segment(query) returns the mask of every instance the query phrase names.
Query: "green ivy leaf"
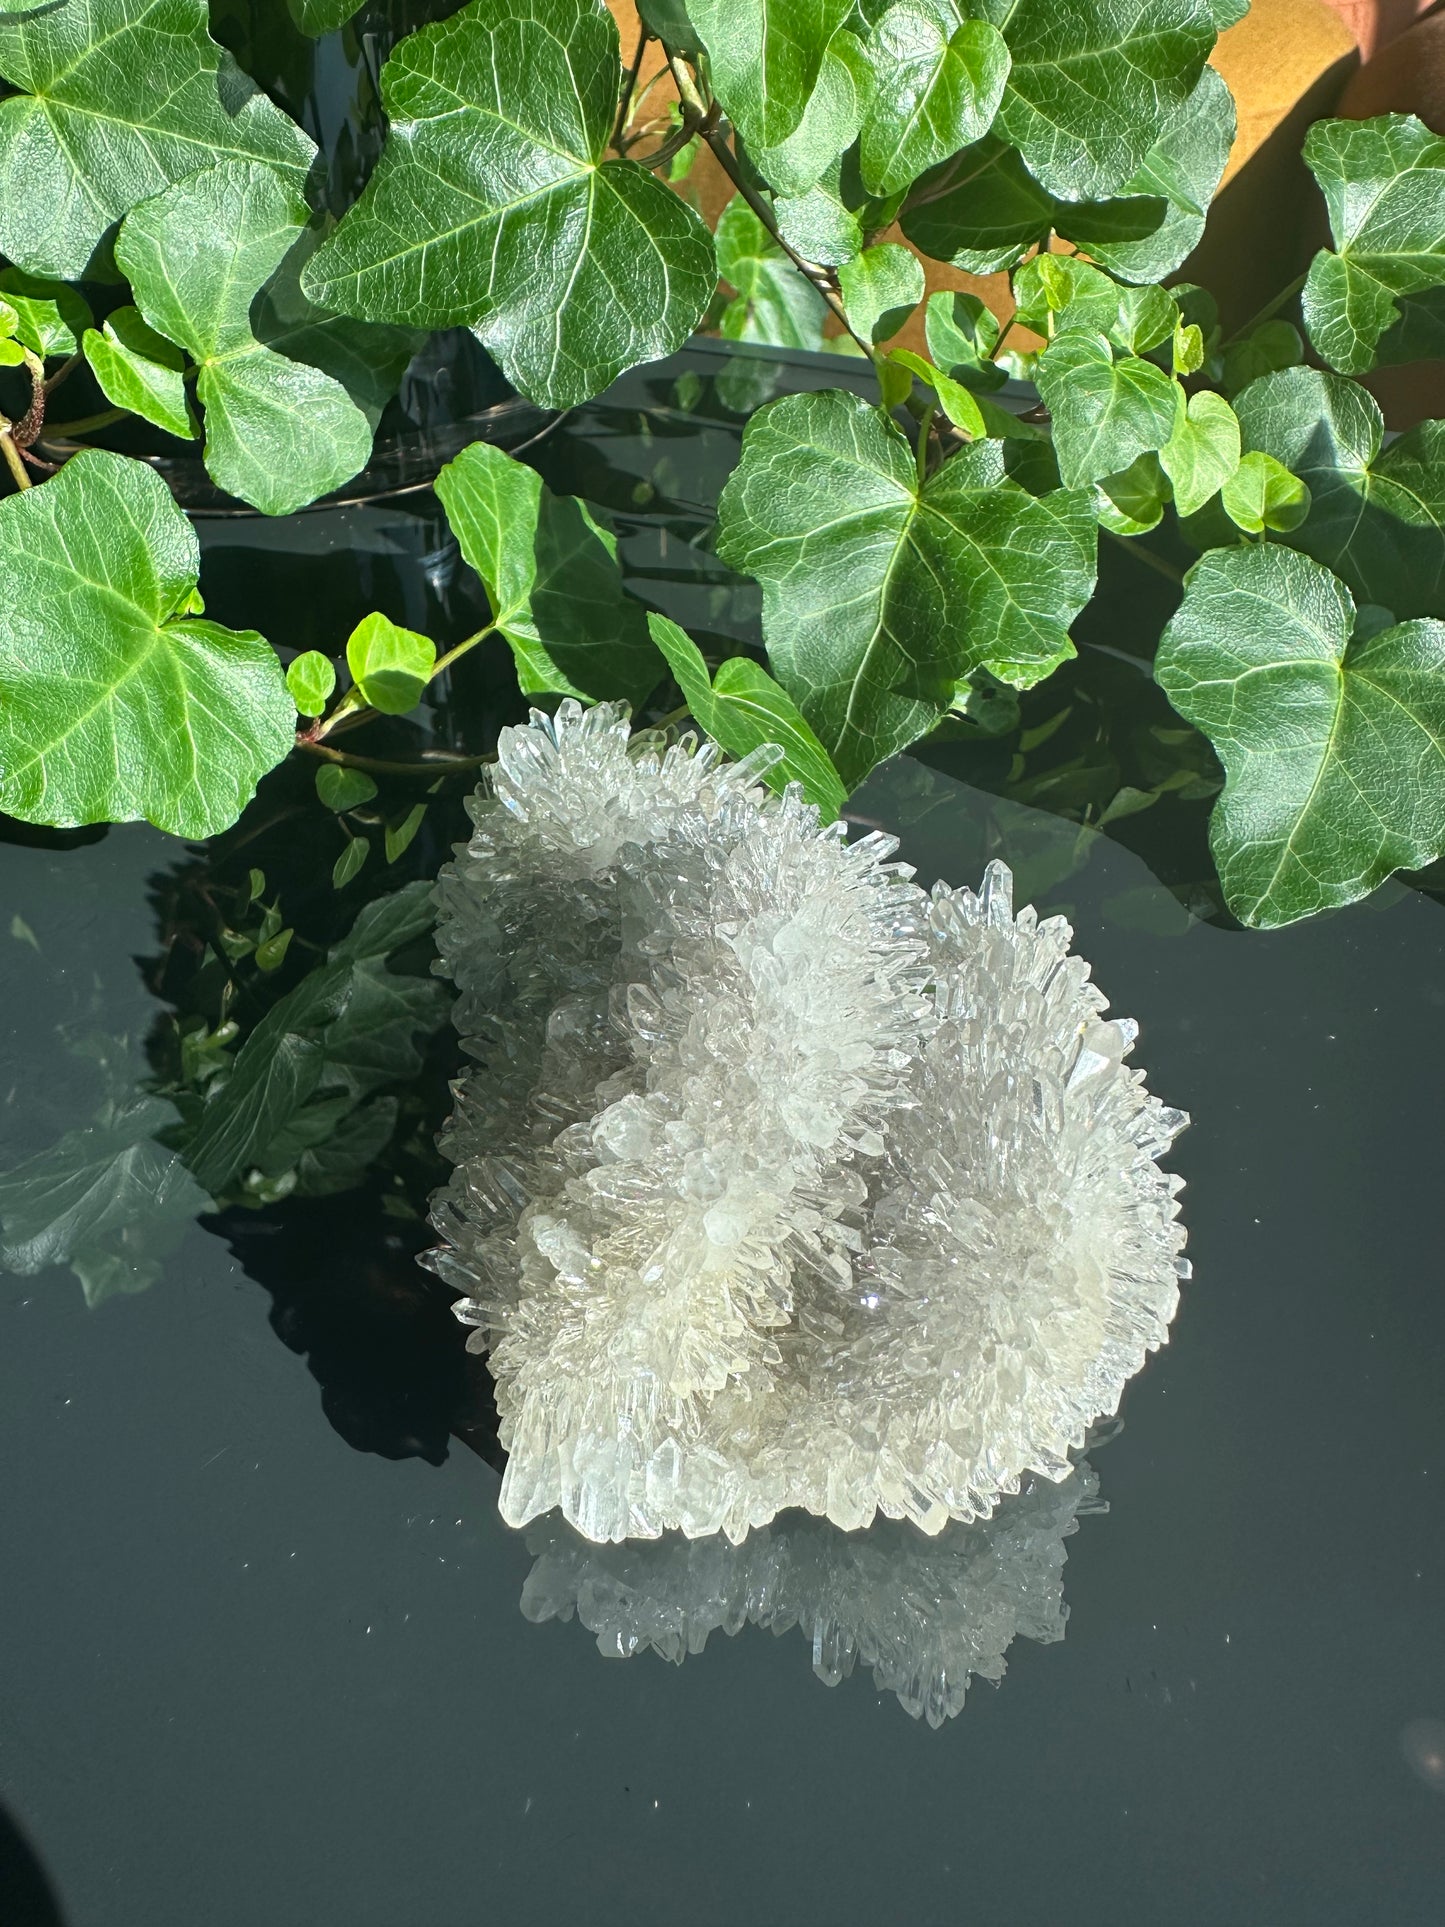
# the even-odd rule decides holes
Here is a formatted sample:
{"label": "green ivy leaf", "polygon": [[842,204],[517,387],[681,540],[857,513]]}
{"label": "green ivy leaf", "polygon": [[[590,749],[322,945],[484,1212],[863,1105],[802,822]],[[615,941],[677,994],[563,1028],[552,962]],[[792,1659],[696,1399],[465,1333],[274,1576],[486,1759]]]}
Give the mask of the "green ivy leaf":
{"label": "green ivy leaf", "polygon": [[1220,504],[1232,522],[1248,533],[1261,534],[1265,531],[1288,533],[1304,521],[1311,503],[1308,487],[1268,453],[1252,452],[1244,455],[1220,491]]}
{"label": "green ivy leaf", "polygon": [[371,450],[371,426],[338,382],[316,369],[266,349],[251,330],[251,302],[307,224],[307,207],[282,175],[252,162],[230,162],[194,174],[130,212],[116,242],[116,258],[132,283],[138,307],[149,324],[188,352],[198,365],[197,396],[205,410],[205,464],[216,484],[270,515],[287,514],[339,486],[365,465]]}
{"label": "green ivy leaf", "polygon": [[731,756],[739,760],[764,743],[777,744],[783,751],[782,759],[766,772],[763,780],[779,792],[794,780],[800,783],[808,800],[816,805],[823,823],[832,822],[840,815],[848,792],[818,739],[788,694],[757,663],[743,656],[727,658],[712,678],[697,646],[678,625],[656,613],[648,617],[651,637],[672,670],[694,720]]}
{"label": "green ivy leaf", "polygon": [[911,250],[896,243],[886,243],[868,248],[838,270],[838,280],[848,320],[862,337],[876,343],[890,338],[902,328],[925,293],[925,279],[922,264]]}
{"label": "green ivy leaf", "polygon": [[1246,923],[1272,928],[1364,896],[1396,868],[1422,866],[1445,852],[1445,626],[1430,620],[1411,621],[1351,640],[1356,605],[1346,588],[1322,566],[1285,548],[1270,544],[1209,552],[1188,573],[1183,603],[1161,640],[1155,674],[1176,709],[1211,739],[1226,769],[1226,785],[1212,817],[1211,844],[1230,908]]}
{"label": "green ivy leaf", "polygon": [[1052,417],[1054,445],[1064,486],[1074,488],[1126,469],[1140,453],[1161,448],[1174,431],[1180,392],[1176,383],[1154,364],[1130,355],[1116,360],[1104,335],[1067,330],[1055,338],[1037,364],[1038,389]]}
{"label": "green ivy leaf", "polygon": [[0,269],[0,296],[16,311],[18,337],[42,358],[73,354],[84,331],[93,325],[91,310],[79,292],[65,283],[33,275],[11,265]]}
{"label": "green ivy leaf", "polygon": [[[841,185],[841,166],[836,166],[802,196],[776,196],[773,212],[780,235],[802,258],[819,265],[838,266],[851,259],[863,246],[863,228],[858,213],[844,202]],[[719,271],[725,279],[732,280],[722,264],[719,246]]]}
{"label": "green ivy leaf", "polygon": [[186,398],[183,370],[185,357],[177,347],[150,327],[134,307],[126,306],[112,312],[104,321],[102,330],[89,329],[82,337],[82,351],[103,394],[115,406],[129,410],[179,438],[195,439],[198,431]]}
{"label": "green ivy leaf", "polygon": [[0,807],[25,820],[61,826],[144,818],[175,835],[197,838],[216,834],[236,819],[262,775],[284,757],[293,743],[295,715],[275,653],[262,637],[178,614],[195,588],[200,558],[196,538],[161,477],[143,464],[102,450],[74,456],[51,481],[0,502]]}
{"label": "green ivy leaf", "polygon": [[778,346],[821,350],[824,344],[823,325],[829,311],[819,291],[798,271],[740,194],[727,203],[717,223],[716,243],[719,274],[737,292],[721,317],[720,331],[725,339],[766,342]]}
{"label": "green ivy leaf", "polygon": [[1094,199],[1118,194],[1135,175],[1196,86],[1217,35],[1208,0],[1073,0],[1063,9],[1056,0],[998,0],[1012,63],[997,123],[999,132],[1020,150],[1032,174],[1047,191],[1066,199]]}
{"label": "green ivy leaf", "polygon": [[1424,421],[1382,450],[1384,420],[1376,400],[1357,383],[1301,366],[1257,380],[1235,400],[1245,448],[1269,453],[1302,480],[1310,491],[1310,514],[1286,539],[1339,574],[1359,600],[1388,606],[1401,616],[1445,615],[1445,423]]}
{"label": "green ivy leaf", "polygon": [[747,156],[777,193],[795,197],[809,192],[857,138],[875,84],[863,45],[852,33],[841,30],[834,35],[823,58],[817,81],[795,130],[777,146],[752,145]]}
{"label": "green ivy leaf", "polygon": [[409,847],[417,834],[425,817],[427,809],[425,802],[416,803],[398,825],[387,825],[384,837],[385,860],[388,865],[394,864]]}
{"label": "green ivy leaf", "polygon": [[299,714],[319,718],[335,688],[336,672],[331,660],[319,651],[309,650],[295,657],[286,670],[287,686]]}
{"label": "green ivy leaf", "polygon": [[366,862],[370,852],[370,845],[365,837],[349,837],[333,867],[332,878],[333,889],[341,890],[354,879]]}
{"label": "green ivy leaf", "polygon": [[[889,359],[925,384],[932,390],[949,421],[972,437],[981,438],[987,436],[988,430],[979,400],[971,391],[910,350],[894,350]],[[885,391],[885,406],[890,399]]]}
{"label": "green ivy leaf", "polygon": [[860,171],[871,193],[882,195],[905,189],[922,173],[987,134],[999,107],[1010,64],[1009,50],[995,25],[972,18],[954,26],[947,10],[926,4],[926,0],[900,0],[881,15],[867,43],[867,57],[875,75],[872,99],[861,130]]}
{"label": "green ivy leaf", "polygon": [[1128,537],[1140,535],[1157,526],[1162,519],[1164,506],[1169,497],[1169,484],[1156,453],[1148,451],[1138,456],[1126,470],[1100,479],[1094,486],[1096,511],[1101,525],[1116,534]]}
{"label": "green ivy leaf", "polygon": [[1297,329],[1287,322],[1275,320],[1264,323],[1242,340],[1229,344],[1223,351],[1222,365],[1223,385],[1226,393],[1233,398],[1252,382],[1272,372],[1303,362],[1303,341]]}
{"label": "green ivy leaf", "polygon": [[1066,329],[1102,333],[1116,346],[1139,355],[1169,339],[1177,327],[1180,311],[1166,290],[1156,287],[1125,287],[1074,254],[1041,252],[1023,264],[1012,278],[1019,323],[1049,338]]}
{"label": "green ivy leaf", "polygon": [[921,735],[948,706],[959,683],[979,666],[1026,687],[1074,652],[1066,628],[1093,589],[1095,524],[1087,495],[1059,492],[1039,500],[1004,479],[1002,451],[992,441],[960,452],[919,486],[913,450],[893,423],[861,399],[835,390],[783,398],[758,412],[745,430],[742,457],[719,502],[719,555],[763,585],[764,629],[772,668],[823,743],[845,784],[855,784],[877,762]]}
{"label": "green ivy leaf", "polygon": [[395,393],[407,366],[426,340],[425,331],[363,321],[319,309],[301,289],[302,273],[329,230],[313,221],[298,237],[251,307],[252,328],[262,344],[289,359],[318,369],[339,383],[365,416],[374,433],[385,407]]}
{"label": "green ivy leaf", "polygon": [[272,163],[299,189],[316,155],[313,144],[208,35],[205,0],[69,0],[0,20],[0,75],[22,91],[0,102],[0,252],[34,274],[73,280],[85,274],[101,241],[128,210],[194,171],[233,157]]}
{"label": "green ivy leaf", "polygon": [[1222,396],[1207,390],[1192,395],[1184,407],[1182,390],[1178,391],[1180,407],[1173,432],[1159,450],[1159,460],[1172,485],[1176,507],[1181,515],[1193,514],[1230,481],[1240,465],[1241,442],[1240,427],[1234,411]]}
{"label": "green ivy leaf", "polygon": [[615,558],[615,543],[576,498],[552,495],[536,472],[489,443],[471,444],[441,470],[434,485],[464,558],[482,579],[492,611],[492,623],[512,648],[522,694],[569,694],[585,701],[622,697],[637,708],[661,678],[662,666],[648,633],[645,611],[625,592]]}
{"label": "green ivy leaf", "polygon": [[[1445,143],[1412,115],[1385,115],[1369,121],[1322,121],[1309,128],[1302,153],[1325,195],[1336,252],[1321,250],[1311,265],[1301,301],[1306,329],[1316,350],[1342,373],[1362,373],[1376,365],[1379,342],[1401,318],[1400,298],[1419,295],[1445,284]],[[1431,352],[1445,352],[1445,326],[1435,328],[1438,344]]]}
{"label": "green ivy leaf", "polygon": [[377,611],[365,616],[351,633],[346,648],[348,667],[365,703],[385,714],[406,714],[418,705],[436,663],[436,645],[430,638],[400,626]]}
{"label": "green ivy leaf", "polygon": [[851,0],[787,0],[787,6],[770,5],[768,0],[688,0],[688,14],[708,53],[711,82],[716,98],[751,150],[777,148],[799,127],[818,83],[830,45],[851,13]]}
{"label": "green ivy leaf", "polygon": [[316,768],[315,783],[317,795],[323,805],[334,812],[341,813],[373,800],[378,794],[377,786],[372,777],[363,771],[330,762],[323,762]]}
{"label": "green ivy leaf", "polygon": [[405,38],[383,68],[382,91],[390,129],[383,154],[361,197],[302,272],[302,288],[320,307],[361,318],[431,328],[469,323],[520,391],[547,406],[566,407],[592,397],[627,367],[674,352],[697,324],[715,289],[712,239],[691,207],[632,160],[603,160],[618,99],[619,63],[617,27],[599,0],[475,0],[460,13]]}
{"label": "green ivy leaf", "polygon": [[1134,174],[1123,185],[1120,199],[1100,203],[1058,204],[1054,226],[1059,233],[1087,248],[1094,259],[1124,280],[1142,284],[1158,283],[1176,271],[1201,240],[1211,200],[1219,186],[1236,131],[1235,105],[1226,83],[1215,69],[1206,65],[1187,101],[1179,108]]}
{"label": "green ivy leaf", "polygon": [[904,235],[923,253],[971,273],[985,274],[1013,267],[1029,248],[1042,241],[1054,224],[1056,202],[1029,173],[1017,151],[992,134],[924,177],[917,204],[904,208],[899,221]]}
{"label": "green ivy leaf", "polygon": [[971,389],[987,393],[1003,385],[1007,377],[991,358],[999,340],[999,322],[979,297],[960,291],[936,293],[928,298],[925,313],[925,331],[928,350],[936,365],[954,380]]}

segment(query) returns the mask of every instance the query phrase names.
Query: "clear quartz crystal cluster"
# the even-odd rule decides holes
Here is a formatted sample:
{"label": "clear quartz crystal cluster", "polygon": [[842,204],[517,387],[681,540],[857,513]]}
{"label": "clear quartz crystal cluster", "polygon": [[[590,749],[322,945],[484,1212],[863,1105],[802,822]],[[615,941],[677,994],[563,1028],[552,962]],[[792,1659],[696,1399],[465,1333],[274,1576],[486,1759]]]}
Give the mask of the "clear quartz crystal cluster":
{"label": "clear quartz crystal cluster", "polygon": [[526,1537],[535,1562],[522,1591],[522,1612],[532,1621],[578,1617],[607,1657],[629,1657],[648,1648],[675,1663],[702,1651],[713,1630],[733,1636],[749,1623],[781,1634],[797,1625],[812,1645],[814,1671],[827,1685],[837,1685],[861,1660],[881,1692],[892,1691],[909,1714],[936,1727],[961,1712],[973,1677],[999,1682],[1005,1671],[1005,1655],[1016,1636],[1046,1643],[1063,1639],[1068,1612],[1063,1596],[1064,1541],[1088,1512],[1101,1510],[1094,1470],[1084,1461],[1060,1485],[1032,1478],[987,1521],[949,1525],[935,1539],[920,1535],[908,1522],[879,1521],[865,1534],[842,1533],[826,1521],[792,1513],[735,1544],[722,1537],[602,1546],[589,1543],[553,1517],[532,1526]]}
{"label": "clear quartz crystal cluster", "polygon": [[456,1309],[490,1357],[507,1460],[500,1510],[516,1526],[556,1507],[589,1540],[724,1533],[735,1542],[791,1505],[857,1529],[881,1512],[932,1532],[986,1515],[1031,1472],[1062,1481],[1092,1419],[1115,1411],[1124,1383],[1164,1339],[1185,1274],[1174,1179],[1154,1163],[1183,1124],[1123,1063],[1135,1027],[1110,1020],[1062,920],[1012,913],[1008,870],[992,864],[980,892],[919,891],[884,835],[849,844],[791,789],[779,799],[758,783],[772,751],[729,765],[711,745],[630,737],[625,709],[568,703],[502,735],[493,787],[470,804],[476,832],[438,882],[441,965],[457,984],[456,1022],[475,1066],[461,1082],[444,1145],[456,1168],[433,1213],[444,1241],[429,1262],[463,1294]]}

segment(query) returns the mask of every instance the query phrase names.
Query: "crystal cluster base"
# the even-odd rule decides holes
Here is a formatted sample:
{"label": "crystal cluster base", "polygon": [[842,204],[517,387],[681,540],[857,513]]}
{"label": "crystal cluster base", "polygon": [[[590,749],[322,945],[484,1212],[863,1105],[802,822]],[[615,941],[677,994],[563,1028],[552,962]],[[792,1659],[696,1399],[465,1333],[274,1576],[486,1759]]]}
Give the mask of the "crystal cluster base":
{"label": "crystal cluster base", "polygon": [[1092,1420],[1115,1411],[1125,1382],[1164,1339],[1186,1268],[1174,1178],[1154,1162],[1187,1120],[1151,1097],[1125,1061],[1136,1027],[1111,1020],[1063,921],[1012,909],[1009,871],[991,864],[980,892],[918,889],[882,834],[850,844],[791,789],[777,798],[758,782],[775,751],[727,764],[711,745],[630,736],[625,709],[568,703],[502,735],[493,786],[470,803],[475,832],[438,881],[440,966],[457,984],[456,1024],[473,1059],[442,1144],[456,1167],[433,1212],[444,1243],[428,1260],[461,1294],[457,1311],[491,1359],[507,1462],[500,1509],[517,1526],[554,1508],[591,1541],[724,1533],[734,1542],[791,1506],[855,1530],[882,1513],[933,1533],[986,1515],[1031,1472],[1062,1482]]}

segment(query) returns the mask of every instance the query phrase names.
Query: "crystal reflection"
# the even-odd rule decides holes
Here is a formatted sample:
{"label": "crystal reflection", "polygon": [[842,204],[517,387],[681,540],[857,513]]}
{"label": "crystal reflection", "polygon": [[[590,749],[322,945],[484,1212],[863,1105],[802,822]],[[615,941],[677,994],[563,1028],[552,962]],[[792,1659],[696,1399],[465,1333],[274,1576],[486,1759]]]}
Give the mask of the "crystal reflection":
{"label": "crystal reflection", "polygon": [[835,1687],[859,1665],[871,1671],[879,1692],[893,1692],[906,1712],[936,1728],[962,1711],[972,1679],[1002,1680],[1008,1650],[1018,1636],[1047,1644],[1063,1638],[1069,1610],[1064,1598],[1065,1542],[1085,1515],[1106,1510],[1093,1468],[1083,1459],[1063,1483],[1033,1479],[985,1521],[951,1525],[936,1537],[926,1537],[909,1522],[881,1519],[867,1531],[848,1533],[809,1513],[789,1512],[734,1545],[724,1537],[597,1544],[582,1538],[555,1513],[527,1529],[524,1540],[536,1560],[521,1592],[521,1611],[532,1622],[578,1617],[606,1657],[628,1658],[647,1649],[676,1664],[703,1650],[714,1630],[733,1636],[750,1624],[781,1634],[796,1626],[811,1643],[814,1673]]}

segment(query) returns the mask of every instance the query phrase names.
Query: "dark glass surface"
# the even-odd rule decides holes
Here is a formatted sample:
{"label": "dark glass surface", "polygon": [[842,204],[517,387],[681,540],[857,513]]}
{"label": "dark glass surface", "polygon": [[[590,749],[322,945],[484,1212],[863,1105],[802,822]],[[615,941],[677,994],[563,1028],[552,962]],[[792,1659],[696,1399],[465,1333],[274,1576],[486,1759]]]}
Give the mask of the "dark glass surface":
{"label": "dark glass surface", "polygon": [[[1216,903],[1204,840],[1214,766],[1198,742],[1178,742],[1139,654],[1163,579],[1123,558],[1081,628],[1081,661],[1021,710],[876,773],[851,814],[896,829],[922,877],[973,883],[991,855],[1014,865],[1019,899],[1067,913],[1115,1011],[1137,1017],[1150,1086],[1196,1120],[1177,1148],[1194,1269],[1169,1346],[1129,1388],[1120,1434],[1090,1457],[1107,1507],[1068,1539],[1062,1643],[1014,1642],[1002,1686],[975,1683],[962,1714],[933,1732],[859,1669],[829,1691],[801,1631],[718,1633],[682,1665],[605,1658],[578,1622],[531,1624],[518,1607],[534,1553],[500,1523],[488,1382],[416,1254],[455,1051],[445,1023],[429,1035],[392,1144],[363,1183],[339,1195],[201,1214],[158,1259],[153,1281],[90,1306],[70,1269],[0,1277],[0,1922],[96,1927],[467,1927],[488,1921],[639,1927],[874,1927],[874,1923],[1435,1923],[1445,1908],[1445,1461],[1439,1425],[1445,1310],[1437,1280],[1445,913],[1427,890],[1392,882],[1366,905],[1268,936],[1237,930]],[[138,825],[60,836],[13,827],[0,847],[0,1175],[163,1074],[175,1015],[206,1007],[208,924],[258,865],[298,935],[273,987],[251,974],[234,1008],[243,1025],[303,973],[378,890],[432,873],[463,826],[458,783],[440,790],[411,849],[334,892],[329,871],[344,837],[298,770],[279,773],[231,835],[196,851]],[[550,480],[612,509],[634,588],[708,638],[756,641],[756,605],[707,551],[706,522],[741,428],[703,354],[648,373],[559,425],[531,454]],[[370,606],[455,642],[481,607],[428,495],[202,527],[209,612],[332,652]],[[484,649],[460,665],[434,714],[379,729],[374,754],[414,754],[425,740],[481,754],[519,707],[504,655]],[[1161,744],[1199,777],[1096,829],[1121,787],[1157,784]],[[789,384],[824,376],[782,363],[750,376]]]}

